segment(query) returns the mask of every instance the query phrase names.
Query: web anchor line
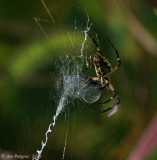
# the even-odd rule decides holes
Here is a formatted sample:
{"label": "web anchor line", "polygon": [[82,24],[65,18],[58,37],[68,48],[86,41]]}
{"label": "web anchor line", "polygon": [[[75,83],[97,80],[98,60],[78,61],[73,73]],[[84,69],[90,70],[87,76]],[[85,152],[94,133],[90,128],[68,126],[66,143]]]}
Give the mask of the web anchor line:
{"label": "web anchor line", "polygon": [[53,126],[54,128],[57,119],[60,114],[62,111],[66,103],[67,97],[67,95],[63,93],[63,94],[59,102],[59,104],[57,108],[56,113],[53,117],[53,122],[51,123],[50,124],[47,131],[46,130],[45,137],[45,142],[42,141],[42,145],[41,150],[37,150],[37,157],[32,159],[33,160],[39,160],[42,155],[42,153],[47,144],[48,140],[48,133],[52,132],[51,126],[52,127]]}

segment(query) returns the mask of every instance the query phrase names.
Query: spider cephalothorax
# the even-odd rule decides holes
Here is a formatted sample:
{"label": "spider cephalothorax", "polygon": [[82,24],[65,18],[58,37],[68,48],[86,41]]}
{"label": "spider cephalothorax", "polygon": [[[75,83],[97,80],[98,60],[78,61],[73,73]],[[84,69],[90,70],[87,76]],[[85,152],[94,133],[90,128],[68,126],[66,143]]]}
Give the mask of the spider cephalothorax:
{"label": "spider cephalothorax", "polygon": [[99,89],[102,89],[106,87],[112,92],[112,97],[107,100],[103,102],[99,103],[100,104],[108,103],[109,102],[114,98],[117,100],[116,104],[115,104],[108,108],[104,110],[100,110],[96,108],[93,108],[103,113],[111,109],[115,106],[119,104],[120,102],[120,100],[116,93],[115,89],[114,88],[110,82],[109,79],[109,75],[110,75],[115,71],[118,69],[121,64],[121,63],[118,51],[117,50],[111,42],[107,37],[105,37],[109,44],[111,45],[115,52],[117,57],[118,64],[113,68],[112,67],[110,63],[106,57],[104,56],[103,55],[97,44],[96,40],[88,33],[88,34],[92,40],[96,47],[97,51],[93,58],[93,65],[88,67],[84,69],[84,71],[90,68],[94,67],[97,77],[91,77],[91,79],[92,83],[96,85]]}

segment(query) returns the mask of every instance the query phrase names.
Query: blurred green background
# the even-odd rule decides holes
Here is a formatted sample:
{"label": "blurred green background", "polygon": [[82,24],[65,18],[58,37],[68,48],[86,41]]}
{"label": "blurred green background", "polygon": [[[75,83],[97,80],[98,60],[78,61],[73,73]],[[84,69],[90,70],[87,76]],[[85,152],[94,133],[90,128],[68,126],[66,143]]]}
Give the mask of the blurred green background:
{"label": "blurred green background", "polygon": [[[43,152],[41,159],[46,160],[52,159],[57,160],[61,159],[65,142],[66,130],[69,118],[69,126],[65,156],[65,160],[81,159],[82,160],[123,160],[128,159],[133,153],[140,139],[156,114],[157,108],[157,22],[157,2],[154,0],[133,0],[129,1],[117,0],[113,0],[109,1],[105,0],[79,0],[75,1],[71,0],[45,0],[45,3],[54,19],[54,23],[46,11],[40,0],[28,1],[10,0],[1,0],[0,3],[0,153],[14,155],[14,154],[31,155],[36,153],[36,150],[41,148],[41,141],[45,139],[45,133],[52,119],[60,96],[55,91],[58,73],[56,69],[56,62],[59,61],[59,57],[64,57],[67,53],[74,54],[78,53],[81,45],[74,37],[80,38],[78,34],[85,29],[87,21],[87,13],[92,24],[91,33],[93,36],[98,35],[99,43],[105,55],[112,61],[115,57],[114,52],[104,52],[108,50],[103,35],[107,35],[119,51],[122,63],[120,69],[113,74],[110,78],[121,100],[118,111],[112,118],[107,118],[107,114],[100,114],[93,110],[88,106],[76,99],[72,105],[67,105],[65,111],[58,117],[55,128],[49,135],[48,143]],[[154,147],[145,149],[150,152],[142,159],[157,160],[156,143]],[[87,41],[88,46],[85,50],[89,55],[93,56],[94,52],[93,44]],[[69,40],[69,34],[72,38],[73,44],[77,50],[75,53]],[[35,23],[34,18],[38,19],[43,30]],[[149,144],[156,141],[151,139]],[[136,160],[134,157],[129,159]],[[4,159],[1,155],[0,159]]]}

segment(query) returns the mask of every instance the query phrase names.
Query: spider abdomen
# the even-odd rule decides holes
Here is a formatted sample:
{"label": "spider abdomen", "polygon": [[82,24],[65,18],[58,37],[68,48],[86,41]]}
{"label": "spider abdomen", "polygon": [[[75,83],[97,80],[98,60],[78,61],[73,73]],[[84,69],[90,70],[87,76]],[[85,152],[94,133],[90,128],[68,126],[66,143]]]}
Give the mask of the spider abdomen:
{"label": "spider abdomen", "polygon": [[93,62],[95,67],[96,73],[98,77],[102,75],[104,76],[105,74],[111,71],[112,67],[110,63],[107,58],[104,58],[106,57],[100,54],[101,53],[96,53],[93,59]]}

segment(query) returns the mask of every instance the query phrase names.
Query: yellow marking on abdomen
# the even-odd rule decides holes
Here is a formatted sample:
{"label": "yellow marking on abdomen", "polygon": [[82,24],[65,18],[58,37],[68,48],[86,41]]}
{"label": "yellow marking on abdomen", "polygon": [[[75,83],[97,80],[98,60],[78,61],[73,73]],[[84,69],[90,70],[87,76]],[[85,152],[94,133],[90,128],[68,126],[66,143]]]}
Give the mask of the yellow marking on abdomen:
{"label": "yellow marking on abdomen", "polygon": [[101,77],[101,83],[103,83],[103,77]]}

